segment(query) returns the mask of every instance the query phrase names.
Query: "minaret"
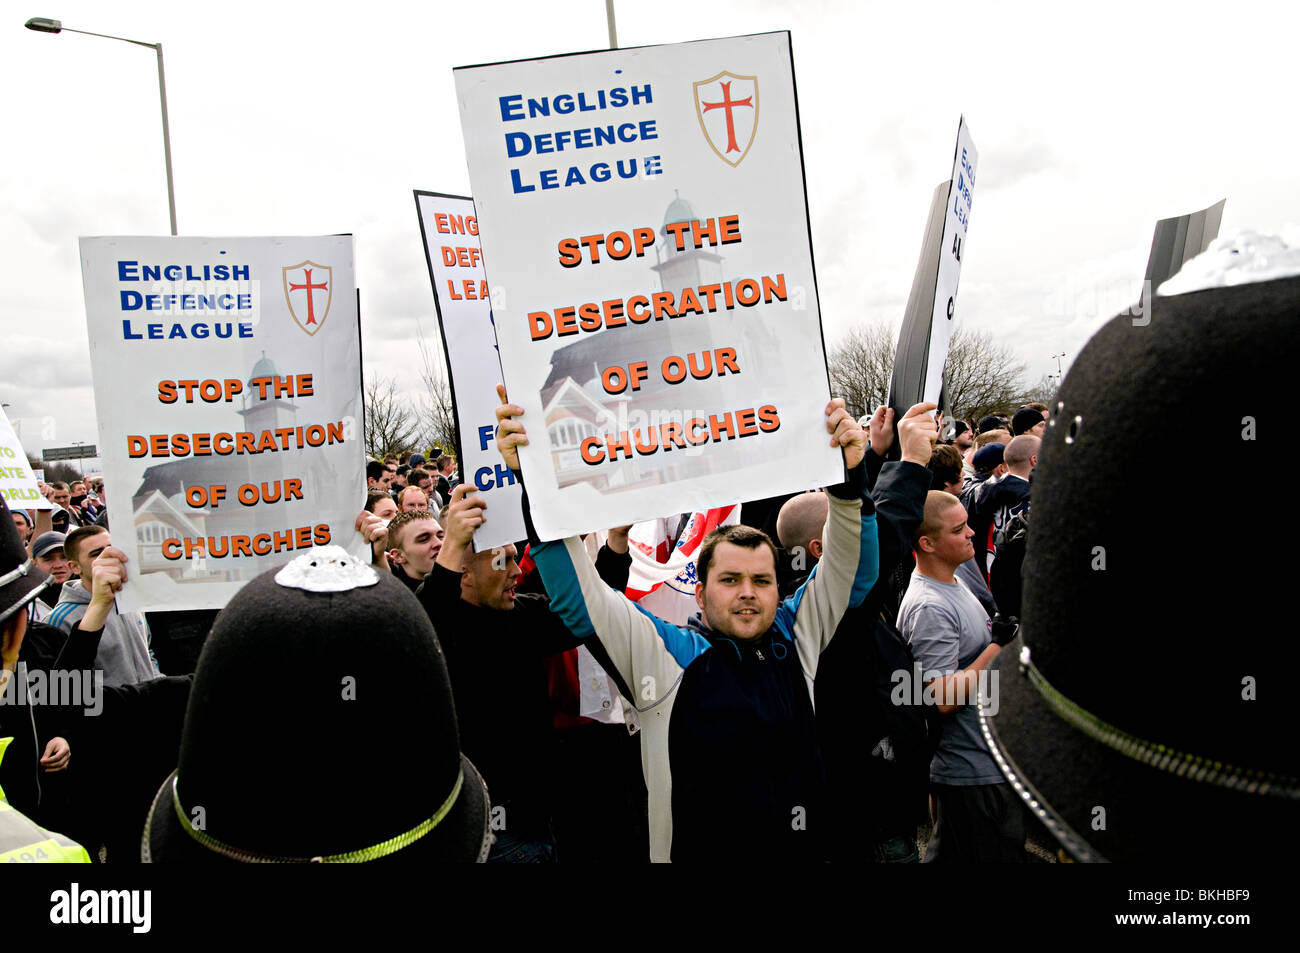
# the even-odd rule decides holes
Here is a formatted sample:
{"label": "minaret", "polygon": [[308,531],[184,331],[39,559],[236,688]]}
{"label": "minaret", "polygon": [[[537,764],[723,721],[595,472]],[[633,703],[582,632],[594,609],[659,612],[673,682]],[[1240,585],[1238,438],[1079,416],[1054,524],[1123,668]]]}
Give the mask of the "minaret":
{"label": "minaret", "polygon": [[662,290],[678,294],[683,288],[722,282],[723,271],[721,267],[722,257],[705,248],[697,249],[688,247],[680,251],[676,248],[676,243],[667,230],[668,225],[697,220],[699,217],[689,202],[681,198],[675,189],[675,198],[668,206],[660,233],[662,241],[655,246],[658,264],[650,267],[659,275]]}
{"label": "minaret", "polygon": [[255,433],[265,430],[296,426],[296,405],[286,399],[269,396],[264,400],[260,398],[258,390],[251,381],[260,378],[274,378],[279,375],[276,366],[263,351],[262,356],[254,365],[246,382],[243,406],[238,412],[244,419],[244,428]]}
{"label": "minaret", "polygon": [[[683,199],[675,189],[675,197],[668,207],[660,231],[660,240],[655,246],[658,263],[649,267],[659,275],[662,290],[679,298],[683,289],[721,283],[723,279],[722,257],[711,250],[711,246],[697,249],[689,245],[679,252],[675,240],[668,231],[667,225],[700,220],[699,216],[689,201]],[[681,321],[667,321],[667,341],[672,353],[685,354],[705,346],[712,340],[711,323],[708,318],[692,315]]]}
{"label": "minaret", "polygon": [[[225,513],[220,532],[253,534],[285,529],[293,525],[283,497],[283,481],[286,476],[303,479],[304,487],[310,487],[314,481],[296,465],[285,466],[285,460],[297,458],[300,452],[276,450],[241,457],[242,465],[232,463],[232,471],[242,474],[242,482],[252,482],[252,468],[256,464],[258,473],[257,485],[268,492],[281,494],[279,501],[248,507],[238,505]],[[253,366],[246,381],[242,408],[236,412],[243,418],[243,428],[260,438],[262,431],[296,427],[297,406],[288,399],[274,397],[269,385],[266,399],[260,398],[260,390],[251,382],[259,378],[274,378],[280,375],[276,366],[263,350],[261,357]],[[251,578],[258,573],[250,566],[232,570],[234,579]],[[236,565],[251,561],[235,560]],[[282,553],[281,558],[287,562],[287,557]],[[278,480],[280,484],[278,491],[275,484]]]}

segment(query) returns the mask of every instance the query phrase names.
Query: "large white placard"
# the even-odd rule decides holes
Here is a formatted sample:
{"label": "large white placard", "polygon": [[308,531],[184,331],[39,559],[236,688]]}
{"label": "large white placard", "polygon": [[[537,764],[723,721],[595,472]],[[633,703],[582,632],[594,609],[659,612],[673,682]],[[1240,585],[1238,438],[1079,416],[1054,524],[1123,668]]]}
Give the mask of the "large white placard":
{"label": "large white placard", "polygon": [[99,434],[113,543],[127,552],[129,580],[118,599],[121,610],[221,608],[245,582],[315,544],[358,545],[354,522],[365,495],[359,339],[352,236],[321,237],[249,238],[106,237],[81,239],[81,256]]}
{"label": "large white placard", "polygon": [[474,532],[477,547],[493,547],[523,540],[526,535],[521,505],[522,488],[495,448],[495,407],[500,403],[495,389],[501,378],[489,288],[483,268],[478,225],[472,198],[416,191],[416,200],[449,372],[459,438],[460,468],[464,481],[486,496],[485,522]]}
{"label": "large white placard", "polygon": [[940,246],[923,401],[938,403],[942,385],[942,375],[949,348],[962,258],[964,254],[978,157],[963,116],[960,120],[942,241]]}
{"label": "large white placard", "polygon": [[456,80],[469,167],[503,371],[512,401],[523,406],[530,443],[520,455],[536,526],[543,539],[839,482],[843,459],[824,431],[824,411],[829,392],[811,252],[789,34],[777,33],[667,46],[626,49],[457,69]]}
{"label": "large white placard", "polygon": [[19,439],[6,415],[0,409],[0,491],[11,510],[51,509],[51,503],[39,493],[38,480],[43,479],[43,471],[33,471]]}

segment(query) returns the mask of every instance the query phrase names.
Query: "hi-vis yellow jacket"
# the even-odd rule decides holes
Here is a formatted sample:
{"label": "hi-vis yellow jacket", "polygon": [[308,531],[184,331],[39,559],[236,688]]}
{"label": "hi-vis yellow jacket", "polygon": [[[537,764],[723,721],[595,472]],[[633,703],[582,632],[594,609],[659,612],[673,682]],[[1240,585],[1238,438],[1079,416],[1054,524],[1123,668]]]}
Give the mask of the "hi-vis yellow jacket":
{"label": "hi-vis yellow jacket", "polygon": [[[90,858],[85,848],[64,836],[43,829],[15,809],[5,800],[4,793],[0,788],[0,863],[90,863]],[[0,738],[0,761],[13,738]]]}

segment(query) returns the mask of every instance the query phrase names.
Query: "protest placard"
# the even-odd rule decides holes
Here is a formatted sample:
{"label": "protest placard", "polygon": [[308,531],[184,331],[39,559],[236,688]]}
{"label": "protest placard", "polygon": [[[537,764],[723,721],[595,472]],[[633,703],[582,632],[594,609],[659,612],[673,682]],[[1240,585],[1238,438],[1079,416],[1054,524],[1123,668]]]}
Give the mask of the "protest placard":
{"label": "protest placard", "polygon": [[32,471],[28,458],[7,416],[0,409],[0,493],[11,509],[51,509],[51,504],[39,492],[38,481],[43,479],[43,471]]}
{"label": "protest placard", "polygon": [[978,156],[963,116],[960,120],[939,257],[932,316],[927,371],[922,401],[938,403],[956,308],[955,304],[971,208]]}
{"label": "protest placard", "polygon": [[1226,202],[1226,198],[1200,211],[1157,221],[1154,231],[1139,306],[1129,311],[1149,318],[1152,292],[1182,269],[1183,265],[1206,250],[1218,235]]}
{"label": "protest placard", "polygon": [[113,543],[127,553],[130,583],[117,598],[120,610],[221,608],[246,581],[316,544],[356,545],[353,522],[365,496],[360,360],[352,236],[310,238],[204,238],[106,237],[81,239],[81,257],[99,435]]}
{"label": "protest placard", "polygon": [[486,497],[485,522],[475,531],[474,540],[479,547],[494,547],[526,538],[521,506],[522,489],[494,446],[495,409],[499,402],[495,386],[502,382],[489,289],[483,267],[478,225],[472,198],[415,191],[417,210],[440,324],[458,434],[458,461],[463,479]]}
{"label": "protest placard", "polygon": [[522,405],[530,442],[520,455],[536,526],[543,539],[839,482],[843,459],[824,432],[824,412],[829,393],[810,242],[789,34],[785,32],[459,68],[456,77],[468,162],[503,372],[511,401]]}
{"label": "protest placard", "polygon": [[[972,201],[977,155],[963,116],[960,120],[951,176],[936,187],[932,199],[920,254],[901,325],[887,401],[899,420],[909,407],[922,401],[942,405],[942,376],[948,353],[956,307],[956,296]],[[890,448],[893,455],[898,453],[897,444]],[[950,429],[944,439],[950,439]]]}

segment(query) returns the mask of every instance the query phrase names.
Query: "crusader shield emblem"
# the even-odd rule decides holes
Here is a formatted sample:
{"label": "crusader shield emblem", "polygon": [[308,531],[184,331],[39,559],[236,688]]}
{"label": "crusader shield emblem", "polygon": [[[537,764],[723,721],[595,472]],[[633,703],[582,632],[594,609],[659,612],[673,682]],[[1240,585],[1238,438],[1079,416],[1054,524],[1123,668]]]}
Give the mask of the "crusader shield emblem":
{"label": "crusader shield emblem", "polygon": [[737,75],[724,70],[711,78],[693,83],[696,109],[702,131],[711,148],[722,160],[735,167],[745,158],[755,138],[758,120],[759,96],[757,77]]}
{"label": "crusader shield emblem", "polygon": [[332,298],[332,268],[308,260],[293,266],[282,267],[284,289],[287,306],[291,315],[300,328],[310,335],[314,335],[320,328],[328,314]]}

